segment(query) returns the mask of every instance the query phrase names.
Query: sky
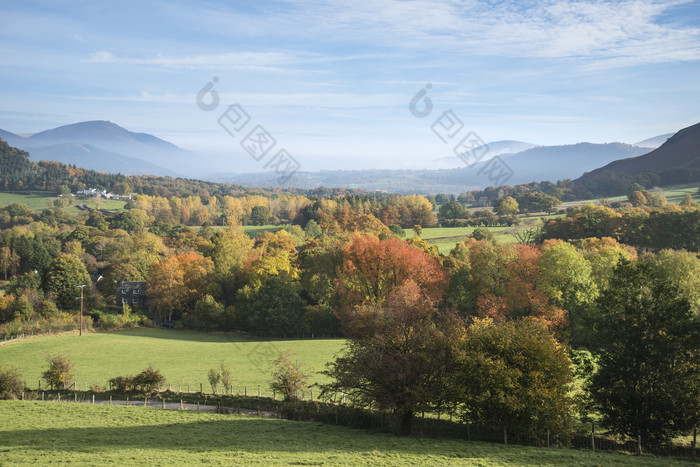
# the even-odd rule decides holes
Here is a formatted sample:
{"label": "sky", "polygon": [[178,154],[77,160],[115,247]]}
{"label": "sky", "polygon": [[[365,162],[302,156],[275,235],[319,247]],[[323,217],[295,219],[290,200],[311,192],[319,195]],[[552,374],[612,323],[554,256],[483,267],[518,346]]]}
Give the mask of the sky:
{"label": "sky", "polygon": [[[192,2],[178,1],[0,1],[0,129],[22,134],[87,120],[109,120],[132,131],[150,133],[203,156],[202,164],[224,172],[261,171],[263,162],[251,158],[239,144],[245,135],[229,133],[218,122],[234,103],[250,118],[244,132],[258,124],[307,171],[341,168],[433,168],[437,159],[453,156],[454,142],[470,132],[483,141],[516,140],[542,145],[615,142],[631,143],[700,123],[700,3],[691,1],[582,1],[330,0]],[[446,144],[438,133],[454,135]],[[218,104],[209,91],[217,92]]]}

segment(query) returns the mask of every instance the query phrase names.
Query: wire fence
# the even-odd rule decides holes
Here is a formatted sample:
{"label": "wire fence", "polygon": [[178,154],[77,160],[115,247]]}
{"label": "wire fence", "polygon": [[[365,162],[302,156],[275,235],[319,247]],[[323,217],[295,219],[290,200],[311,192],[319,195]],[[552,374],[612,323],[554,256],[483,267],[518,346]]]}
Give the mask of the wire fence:
{"label": "wire fence", "polygon": [[[192,386],[172,385],[163,386],[154,397],[143,395],[117,393],[116,397],[94,387],[89,388],[85,382],[82,390],[75,381],[67,390],[59,391],[40,390],[26,394],[26,399],[48,401],[139,406],[175,410],[190,410],[280,418],[391,431],[395,421],[395,414],[353,406],[343,392],[334,395],[332,399],[321,402],[311,388],[299,394],[299,399],[293,402],[284,402],[279,395],[271,391],[265,392],[262,386],[248,387],[244,386],[241,391],[229,391],[228,395],[205,392],[206,386],[202,383],[192,392]],[[589,434],[569,431],[535,431],[513,427],[500,427],[476,425],[463,422],[448,414],[446,418],[439,418],[430,413],[413,419],[411,434],[419,437],[451,438],[494,443],[549,448],[566,448],[645,454],[658,456],[696,459],[697,429],[672,443],[640,437],[636,439],[622,439],[606,433],[596,433],[594,425]]]}

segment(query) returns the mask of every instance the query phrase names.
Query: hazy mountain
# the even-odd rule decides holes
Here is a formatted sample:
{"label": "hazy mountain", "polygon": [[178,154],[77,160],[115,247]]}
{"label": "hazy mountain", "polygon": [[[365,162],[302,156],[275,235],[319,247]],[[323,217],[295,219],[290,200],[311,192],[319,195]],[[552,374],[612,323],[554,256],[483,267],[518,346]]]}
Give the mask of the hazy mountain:
{"label": "hazy mountain", "polygon": [[[515,154],[538,146],[533,144],[519,141],[509,140],[490,142],[483,146],[477,147],[474,151],[475,154],[483,154],[483,160],[487,160],[497,156],[508,154]],[[445,157],[434,160],[435,164],[435,168],[439,169],[444,168],[457,168],[462,167],[466,164],[459,156],[452,156],[450,157]]]}
{"label": "hazy mountain", "polygon": [[[591,143],[580,143],[572,145],[548,146],[537,147],[512,155],[504,155],[502,159],[514,173],[508,184],[515,184],[546,180],[554,181],[564,179],[574,179],[586,172],[618,159],[641,155],[650,150],[622,143],[595,144]],[[476,169],[488,163],[477,164]]]}
{"label": "hazy mountain", "polygon": [[25,138],[4,130],[0,130],[0,137],[12,145],[30,153],[35,160],[53,160],[103,172],[129,174],[143,174],[177,176],[201,165],[199,158],[194,154],[166,141],[149,134],[131,132],[109,121],[89,121],[59,127],[34,134]]}
{"label": "hazy mountain", "polygon": [[648,171],[661,171],[673,168],[700,168],[700,123],[683,129],[676,133],[658,148],[641,156],[617,160],[587,174],[578,180],[582,181],[596,177],[607,172],[628,175],[636,175]]}
{"label": "hazy mountain", "polygon": [[21,150],[21,146],[26,143],[26,138],[10,132],[0,129],[0,139],[5,140],[10,146],[19,147]]}
{"label": "hazy mountain", "polygon": [[667,141],[670,137],[674,135],[674,133],[669,133],[650,138],[633,144],[636,146],[650,148],[655,149],[659,147]]}
{"label": "hazy mountain", "polygon": [[[472,167],[434,170],[329,170],[317,172],[298,172],[287,181],[285,187],[310,189],[320,187],[343,187],[406,193],[434,194],[439,193],[456,193],[483,188],[490,185],[506,184],[511,185],[536,181],[568,179],[577,178],[586,171],[593,169],[614,160],[644,153],[649,149],[618,143],[602,144],[581,143],[574,145],[542,147],[536,147],[511,155],[503,155],[501,159],[512,171],[510,178],[493,180],[488,178],[489,167],[494,161],[476,164]],[[277,185],[275,173],[268,172],[249,174],[221,174],[208,178],[213,181],[228,182],[253,187],[268,187]]]}
{"label": "hazy mountain", "polygon": [[35,161],[48,160],[60,162],[66,164],[97,171],[111,173],[120,173],[124,175],[147,175],[176,176],[177,174],[171,170],[154,165],[142,160],[103,150],[88,144],[76,143],[61,143],[52,145],[38,146],[29,148],[30,159]]}
{"label": "hazy mountain", "polygon": [[106,151],[116,153],[133,158],[140,159],[156,166],[168,166],[184,172],[186,168],[196,164],[196,156],[188,151],[183,150],[173,144],[148,134],[131,132],[109,121],[89,121],[59,127],[37,133],[26,139],[26,148],[67,143],[78,143],[87,144]]}

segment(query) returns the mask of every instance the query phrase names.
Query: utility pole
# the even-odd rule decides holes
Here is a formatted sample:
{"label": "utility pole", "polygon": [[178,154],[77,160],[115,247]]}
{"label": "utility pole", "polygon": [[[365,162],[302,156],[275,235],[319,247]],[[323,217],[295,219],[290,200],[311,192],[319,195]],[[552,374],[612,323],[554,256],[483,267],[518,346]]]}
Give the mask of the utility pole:
{"label": "utility pole", "polygon": [[77,286],[81,291],[80,300],[80,327],[79,336],[82,336],[83,324],[83,290],[86,285],[85,284]]}

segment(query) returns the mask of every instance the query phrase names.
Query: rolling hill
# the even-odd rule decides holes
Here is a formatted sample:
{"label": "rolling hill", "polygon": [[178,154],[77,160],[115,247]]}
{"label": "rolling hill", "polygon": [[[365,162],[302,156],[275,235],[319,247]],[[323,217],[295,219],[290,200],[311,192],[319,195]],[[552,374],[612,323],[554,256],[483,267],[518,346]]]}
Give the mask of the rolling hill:
{"label": "rolling hill", "polygon": [[583,182],[609,173],[632,176],[641,174],[648,171],[659,172],[672,169],[700,169],[700,123],[683,129],[676,133],[658,148],[644,155],[617,160],[590,172],[579,178],[576,182]]}

